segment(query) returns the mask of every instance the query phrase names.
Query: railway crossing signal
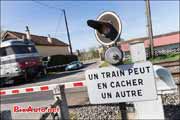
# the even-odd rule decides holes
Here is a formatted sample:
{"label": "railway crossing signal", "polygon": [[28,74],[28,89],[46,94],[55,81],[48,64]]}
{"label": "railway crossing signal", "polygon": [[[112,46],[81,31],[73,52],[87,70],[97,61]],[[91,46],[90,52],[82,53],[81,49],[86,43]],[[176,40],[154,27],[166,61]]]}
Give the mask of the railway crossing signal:
{"label": "railway crossing signal", "polygon": [[116,48],[116,43],[119,39],[120,41],[121,30],[122,32],[122,26],[121,21],[118,15],[114,12],[113,12],[107,11],[109,12],[104,12],[98,16],[97,20],[88,20],[87,22],[88,26],[89,26],[95,29],[95,35],[97,39],[97,41],[103,45],[104,46],[108,47],[107,51],[105,53],[105,57],[106,61],[107,61],[111,64],[118,64],[123,58],[122,50],[120,50],[117,46]]}
{"label": "railway crossing signal", "polygon": [[123,58],[123,54],[122,50],[118,49],[120,48],[115,47],[111,47],[107,49],[105,53],[105,57],[106,61],[107,61],[111,64],[115,64],[114,65],[121,62]]}
{"label": "railway crossing signal", "polygon": [[107,11],[109,12],[104,12],[98,16],[97,20],[88,20],[87,22],[88,26],[89,26],[95,29],[95,34],[97,39],[101,44],[106,46],[115,44],[117,41],[118,40],[119,40],[122,29],[122,25],[120,19],[116,13],[115,12],[111,12]]}

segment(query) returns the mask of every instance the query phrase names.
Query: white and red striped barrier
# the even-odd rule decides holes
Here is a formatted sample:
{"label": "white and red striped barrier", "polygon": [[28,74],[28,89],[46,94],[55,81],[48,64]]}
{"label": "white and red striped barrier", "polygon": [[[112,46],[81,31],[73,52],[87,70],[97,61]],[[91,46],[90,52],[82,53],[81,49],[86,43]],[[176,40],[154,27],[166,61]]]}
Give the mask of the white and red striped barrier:
{"label": "white and red striped barrier", "polygon": [[64,85],[65,89],[70,88],[72,88],[85,87],[86,85],[85,81],[77,81],[73,82],[70,82],[58,84],[45,85],[41,86],[36,86],[24,88],[11,89],[7,90],[0,90],[0,96],[7,95],[11,95],[25,93],[30,93],[34,92],[47,91],[52,90],[58,85]]}

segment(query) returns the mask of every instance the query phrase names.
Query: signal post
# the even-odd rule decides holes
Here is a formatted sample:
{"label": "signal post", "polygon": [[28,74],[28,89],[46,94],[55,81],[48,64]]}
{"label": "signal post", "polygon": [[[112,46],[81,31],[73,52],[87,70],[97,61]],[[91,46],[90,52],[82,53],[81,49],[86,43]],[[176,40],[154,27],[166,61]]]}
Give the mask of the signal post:
{"label": "signal post", "polygon": [[[95,34],[97,39],[99,43],[106,47],[107,49],[105,53],[105,60],[109,62],[109,63],[113,65],[117,65],[121,62],[122,63],[123,56],[123,52],[117,46],[117,41],[120,40],[120,36],[122,31],[122,26],[121,21],[118,15],[114,12],[104,12],[96,19],[98,20],[88,20],[87,22],[88,26],[89,26],[95,29]],[[126,104],[124,101],[123,103],[119,103],[121,111],[121,116],[123,120],[126,120],[127,118]]]}
{"label": "signal post", "polygon": [[95,29],[95,34],[98,42],[107,48],[105,52],[105,60],[113,66],[103,68],[88,70],[85,73],[88,92],[90,103],[96,104],[113,103],[118,103],[121,107],[121,116],[123,120],[128,119],[126,109],[126,102],[130,102],[135,104],[135,111],[136,109],[135,118],[138,119],[145,119],[150,118],[164,119],[164,115],[161,98],[157,92],[161,92],[161,89],[164,84],[161,83],[166,83],[169,87],[167,89],[174,90],[176,87],[173,80],[164,78],[164,79],[157,81],[157,77],[163,76],[156,72],[159,68],[168,74],[166,75],[171,75],[166,69],[157,67],[153,66],[151,62],[146,61],[146,55],[144,45],[145,44],[138,41],[130,44],[130,49],[132,61],[135,63],[131,64],[123,65],[123,53],[121,49],[117,47],[117,41],[120,41],[120,37],[122,29],[122,25],[120,20],[118,16],[115,12],[108,12],[110,11],[102,13],[96,20],[88,20],[87,25]]}
{"label": "signal post", "polygon": [[[120,37],[122,29],[122,26],[121,21],[118,15],[114,12],[104,12],[96,19],[98,20],[88,20],[87,22],[88,26],[89,26],[95,29],[95,34],[98,42],[107,48],[105,52],[105,60],[111,64],[112,65],[111,67],[103,68],[92,70],[87,70],[85,74],[87,83],[89,98],[90,98],[90,102],[95,104],[110,103],[119,103],[119,104],[121,111],[121,116],[123,120],[124,120],[128,119],[127,115],[126,106],[126,102],[129,102],[145,100],[152,100],[157,98],[156,90],[155,85],[155,81],[154,81],[152,65],[150,62],[140,63],[136,64],[136,63],[128,65],[121,65],[123,64],[122,59],[123,61],[123,53],[121,49],[117,47],[117,41],[120,41]],[[148,67],[148,72],[146,73],[141,73],[138,75],[137,69],[141,67]],[[152,87],[152,91],[149,92],[149,91],[148,87]],[[147,81],[147,79],[152,79],[151,81]],[[140,84],[138,84],[138,80]]]}

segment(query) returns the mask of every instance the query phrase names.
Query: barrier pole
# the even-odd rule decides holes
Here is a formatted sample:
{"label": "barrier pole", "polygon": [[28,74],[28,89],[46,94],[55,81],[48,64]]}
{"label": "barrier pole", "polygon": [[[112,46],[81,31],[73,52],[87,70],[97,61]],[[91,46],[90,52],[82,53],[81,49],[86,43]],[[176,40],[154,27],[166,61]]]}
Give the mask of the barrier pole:
{"label": "barrier pole", "polygon": [[119,107],[121,111],[121,119],[123,120],[127,120],[128,119],[127,114],[126,103],[125,102],[123,103],[119,103]]}

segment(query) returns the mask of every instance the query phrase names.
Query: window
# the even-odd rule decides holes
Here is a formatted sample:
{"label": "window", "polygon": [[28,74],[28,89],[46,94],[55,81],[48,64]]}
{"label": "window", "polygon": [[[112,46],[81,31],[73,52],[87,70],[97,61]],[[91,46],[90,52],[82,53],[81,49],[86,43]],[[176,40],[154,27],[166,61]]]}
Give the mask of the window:
{"label": "window", "polygon": [[5,48],[0,48],[0,57],[6,56],[6,52]]}
{"label": "window", "polygon": [[33,46],[10,46],[12,47],[8,47],[7,46],[6,51],[8,55],[15,54],[20,54],[33,53],[37,52],[36,48]]}
{"label": "window", "polygon": [[28,46],[28,49],[30,53],[36,53],[37,51],[35,47],[33,46]]}

